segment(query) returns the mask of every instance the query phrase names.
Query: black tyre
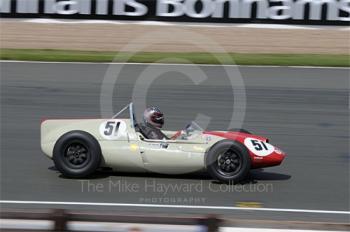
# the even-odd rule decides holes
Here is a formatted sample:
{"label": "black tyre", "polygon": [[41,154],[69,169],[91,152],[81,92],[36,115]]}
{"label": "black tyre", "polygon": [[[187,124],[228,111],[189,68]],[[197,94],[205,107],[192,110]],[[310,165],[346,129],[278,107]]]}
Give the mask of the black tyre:
{"label": "black tyre", "polygon": [[223,140],[213,145],[207,153],[205,158],[206,166],[208,172],[213,178],[226,183],[236,183],[245,179],[250,171],[251,162],[250,158],[249,153],[245,147],[240,143],[235,141],[227,140]]}
{"label": "black tyre", "polygon": [[247,130],[239,128],[232,128],[227,131],[238,132],[249,134],[250,134],[252,133]]}
{"label": "black tyre", "polygon": [[86,177],[92,174],[99,167],[101,159],[101,152],[100,145],[94,137],[88,133],[83,131],[71,131],[61,136],[57,141],[54,147],[53,154],[53,160],[56,167],[64,176],[71,178],[81,178]]}

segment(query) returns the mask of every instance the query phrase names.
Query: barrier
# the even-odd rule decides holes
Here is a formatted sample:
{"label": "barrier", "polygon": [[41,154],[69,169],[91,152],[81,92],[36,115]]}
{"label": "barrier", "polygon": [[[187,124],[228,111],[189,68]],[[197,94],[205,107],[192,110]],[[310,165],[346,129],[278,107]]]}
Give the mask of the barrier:
{"label": "barrier", "polygon": [[331,25],[349,25],[350,19],[350,0],[0,0],[0,7],[1,17],[6,18],[39,18],[83,19],[124,20],[144,20],[161,21],[219,23],[267,23],[290,24]]}
{"label": "barrier", "polygon": [[[30,220],[39,220],[52,221],[54,226],[53,226],[51,231],[68,231],[68,223],[73,221],[84,222],[100,222],[123,223],[148,224],[182,225],[197,225],[203,227],[208,232],[217,232],[221,221],[214,216],[198,217],[181,217],[146,215],[125,215],[106,213],[100,213],[77,211],[58,209],[52,210],[8,210],[0,212],[0,219],[7,219]],[[29,227],[27,231],[31,231]]]}
{"label": "barrier", "polygon": [[[22,222],[22,220],[41,221],[44,226],[40,229],[36,228],[36,231],[67,231],[69,222],[93,222],[97,224],[110,223],[144,224],[161,225],[194,226],[198,226],[202,231],[211,232],[216,232],[226,227],[225,231],[249,231],[266,231],[266,229],[271,229],[271,231],[278,231],[281,229],[289,229],[289,231],[298,231],[305,230],[312,232],[321,230],[336,231],[349,231],[350,227],[349,223],[314,222],[302,221],[273,221],[265,220],[243,219],[219,218],[215,215],[201,216],[177,216],[163,215],[148,213],[148,215],[132,213],[107,213],[99,211],[83,211],[56,209],[25,209],[2,209],[0,213],[0,222],[4,219],[18,220],[18,227]],[[48,224],[46,221],[53,222],[51,228],[42,229]],[[0,223],[0,229],[5,232],[4,223]],[[79,231],[84,231],[85,226],[80,227],[76,225]],[[19,231],[25,231],[24,229],[31,231],[29,227],[25,229],[23,225]],[[28,222],[24,225],[31,225]]]}

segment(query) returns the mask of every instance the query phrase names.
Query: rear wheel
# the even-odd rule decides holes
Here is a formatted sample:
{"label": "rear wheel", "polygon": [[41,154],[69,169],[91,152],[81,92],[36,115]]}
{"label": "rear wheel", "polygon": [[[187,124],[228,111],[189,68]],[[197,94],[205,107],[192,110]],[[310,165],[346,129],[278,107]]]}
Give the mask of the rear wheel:
{"label": "rear wheel", "polygon": [[64,176],[71,178],[79,178],[86,177],[90,175],[99,167],[101,159],[101,150],[99,144],[93,136],[83,131],[73,131],[65,134],[60,137],[57,141],[54,147],[53,156],[53,160],[56,167]]}
{"label": "rear wheel", "polygon": [[251,163],[249,154],[246,148],[241,143],[234,141],[227,140],[223,140],[213,145],[206,155],[206,165],[208,173],[214,178],[223,182],[230,183],[236,183],[245,179],[249,172]]}

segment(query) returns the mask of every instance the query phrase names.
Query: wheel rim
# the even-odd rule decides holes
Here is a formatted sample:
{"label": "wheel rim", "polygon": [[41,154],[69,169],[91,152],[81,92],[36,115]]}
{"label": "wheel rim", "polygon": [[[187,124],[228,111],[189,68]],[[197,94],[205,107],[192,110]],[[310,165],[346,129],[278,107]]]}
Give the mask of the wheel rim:
{"label": "wheel rim", "polygon": [[237,173],[240,169],[242,165],[241,157],[235,151],[231,149],[228,149],[220,154],[217,159],[217,171],[221,174],[225,176],[231,176]]}
{"label": "wheel rim", "polygon": [[65,150],[64,155],[65,160],[68,165],[74,168],[80,168],[84,166],[88,163],[89,157],[89,152],[86,146],[81,143],[77,142],[75,142],[68,145]]}

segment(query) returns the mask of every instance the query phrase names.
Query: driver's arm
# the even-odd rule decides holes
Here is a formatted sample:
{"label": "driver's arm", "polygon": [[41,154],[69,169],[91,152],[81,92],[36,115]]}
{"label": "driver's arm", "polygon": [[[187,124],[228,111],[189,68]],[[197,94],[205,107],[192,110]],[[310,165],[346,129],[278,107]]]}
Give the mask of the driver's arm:
{"label": "driver's arm", "polygon": [[182,130],[178,131],[170,137],[171,140],[175,140],[181,135],[181,131]]}

